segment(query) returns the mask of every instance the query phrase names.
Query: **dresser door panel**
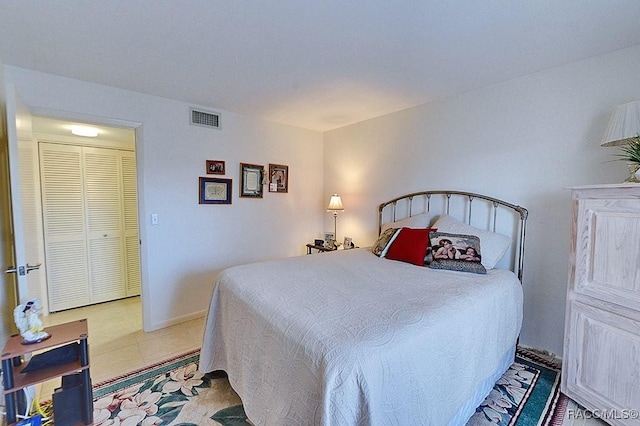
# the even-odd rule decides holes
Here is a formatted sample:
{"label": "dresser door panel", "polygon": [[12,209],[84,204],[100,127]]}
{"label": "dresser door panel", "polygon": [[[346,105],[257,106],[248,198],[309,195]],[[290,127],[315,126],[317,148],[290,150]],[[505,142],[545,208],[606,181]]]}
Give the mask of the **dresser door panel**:
{"label": "dresser door panel", "polygon": [[[568,347],[567,362],[563,373],[566,377],[567,391],[568,395],[592,410],[615,410],[619,413],[640,410],[640,322],[577,302],[571,302],[569,316],[573,328]],[[621,424],[640,425],[640,419],[626,419]]]}
{"label": "dresser door panel", "polygon": [[640,200],[636,199],[611,200],[607,199],[587,199],[580,201],[577,232],[575,292],[593,297],[636,310],[640,304]]}

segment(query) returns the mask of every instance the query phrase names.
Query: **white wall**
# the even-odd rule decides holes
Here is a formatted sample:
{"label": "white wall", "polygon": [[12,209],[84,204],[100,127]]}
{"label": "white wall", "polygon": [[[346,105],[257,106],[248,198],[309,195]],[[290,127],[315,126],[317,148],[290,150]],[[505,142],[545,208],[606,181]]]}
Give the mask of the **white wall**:
{"label": "white wall", "polygon": [[[378,203],[415,190],[451,188],[485,193],[526,207],[530,210],[524,279],[526,315],[520,342],[561,354],[569,242],[570,196],[567,187],[585,184],[621,182],[627,175],[624,163],[610,162],[617,150],[598,146],[613,107],[640,98],[640,45],[532,75],[325,133],[320,133],[264,122],[222,111],[222,130],[216,131],[188,125],[188,104],[8,66],[4,68],[7,81],[14,82],[28,104],[37,108],[139,123],[138,155],[145,319],[147,331],[199,315],[206,307],[215,274],[224,267],[256,260],[303,254],[305,243],[333,228],[332,216],[324,211],[331,193],[339,192],[347,209],[338,217],[338,240],[348,234],[360,247],[375,241]],[[238,199],[238,162],[289,164],[291,173],[289,194],[266,194],[263,200]],[[227,176],[234,179],[233,206],[198,206],[197,180],[203,175],[206,158],[227,160]],[[160,225],[150,226],[149,214],[159,213]]]}
{"label": "white wall", "polygon": [[[520,343],[562,354],[566,286],[567,282],[570,218],[570,192],[565,188],[585,184],[622,182],[628,175],[624,162],[608,162],[616,157],[617,149],[599,147],[612,109],[622,103],[640,99],[640,45],[532,75],[325,133],[325,199],[332,192],[340,192],[346,211],[339,216],[338,240],[348,234],[361,246],[373,243],[377,230],[377,205],[381,202],[409,192],[428,189],[455,189],[483,193],[529,208],[529,216],[524,276],[525,316]],[[333,229],[332,219],[325,215],[325,229]]]}
{"label": "white wall", "polygon": [[[323,154],[322,133],[261,121],[221,110],[221,131],[189,125],[190,104],[14,67],[5,66],[5,79],[15,84],[27,104],[37,111],[55,112],[62,118],[93,117],[96,121],[117,120],[138,123],[137,160],[139,177],[140,233],[142,241],[143,295],[145,330],[149,331],[201,315],[207,306],[216,273],[226,267],[248,262],[306,254],[304,244],[323,233]],[[267,167],[269,162],[289,165],[289,190],[287,194],[265,192],[263,199],[239,198],[239,162],[261,164]],[[209,159],[226,161],[226,176],[233,179],[232,205],[198,205],[198,176],[206,176],[205,161]],[[150,226],[150,213],[159,214],[159,225]]]}

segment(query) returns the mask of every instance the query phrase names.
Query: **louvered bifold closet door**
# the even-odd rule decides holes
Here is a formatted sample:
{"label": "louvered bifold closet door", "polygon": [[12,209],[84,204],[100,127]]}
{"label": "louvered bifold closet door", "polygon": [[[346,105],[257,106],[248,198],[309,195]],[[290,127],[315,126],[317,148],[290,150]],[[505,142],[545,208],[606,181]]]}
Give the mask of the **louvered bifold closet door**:
{"label": "louvered bifold closet door", "polygon": [[138,223],[138,213],[137,186],[135,154],[129,151],[120,151],[120,156],[122,175],[124,222],[125,254],[126,282],[126,295],[129,296],[139,295],[141,286]]}
{"label": "louvered bifold closet door", "polygon": [[43,204],[43,212],[49,308],[52,312],[84,305],[90,303],[89,279],[87,258],[81,153],[81,147],[45,143],[41,143],[39,147],[40,156],[41,188]]}
{"label": "louvered bifold closet door", "polygon": [[91,297],[92,303],[108,301],[126,296],[125,281],[124,252],[123,213],[121,193],[121,179],[118,155],[118,151],[106,149],[83,147],[84,179],[86,202],[88,243],[89,251],[89,268],[91,280]]}

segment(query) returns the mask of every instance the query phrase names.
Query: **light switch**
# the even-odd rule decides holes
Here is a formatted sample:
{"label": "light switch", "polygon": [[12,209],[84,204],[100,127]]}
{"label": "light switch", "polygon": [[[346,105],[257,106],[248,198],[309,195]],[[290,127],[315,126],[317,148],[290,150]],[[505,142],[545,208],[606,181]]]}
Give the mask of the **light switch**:
{"label": "light switch", "polygon": [[153,213],[152,215],[151,213],[151,224],[153,225],[157,225],[159,223],[158,214]]}

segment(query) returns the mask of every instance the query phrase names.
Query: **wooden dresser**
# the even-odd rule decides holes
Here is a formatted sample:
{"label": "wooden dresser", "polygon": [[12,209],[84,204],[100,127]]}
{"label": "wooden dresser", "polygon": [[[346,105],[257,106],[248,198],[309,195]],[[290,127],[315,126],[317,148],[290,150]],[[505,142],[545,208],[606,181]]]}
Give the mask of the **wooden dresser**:
{"label": "wooden dresser", "polygon": [[640,425],[638,414],[640,410],[640,184],[616,184],[572,188],[572,209],[571,250],[566,312],[562,383],[561,391],[592,412],[596,416],[613,425]]}

